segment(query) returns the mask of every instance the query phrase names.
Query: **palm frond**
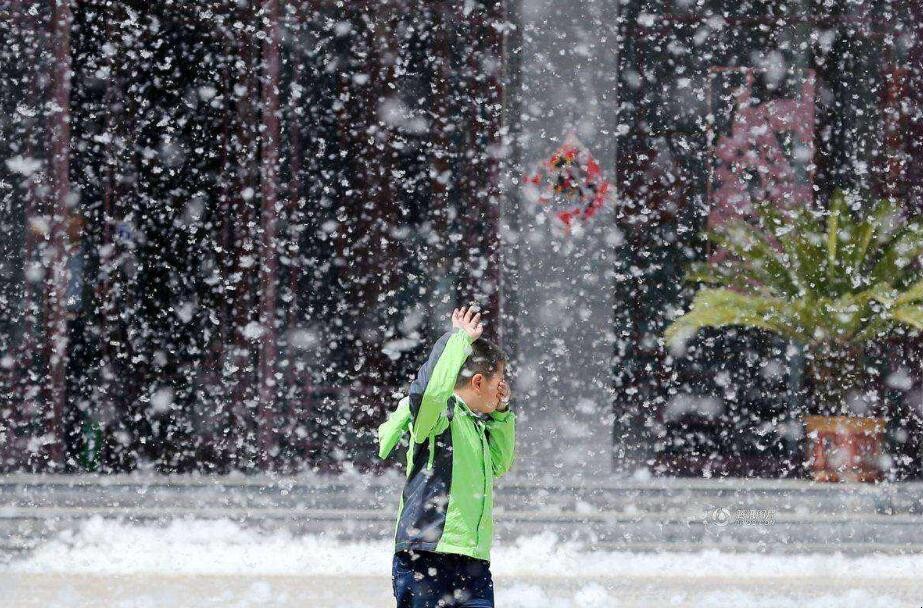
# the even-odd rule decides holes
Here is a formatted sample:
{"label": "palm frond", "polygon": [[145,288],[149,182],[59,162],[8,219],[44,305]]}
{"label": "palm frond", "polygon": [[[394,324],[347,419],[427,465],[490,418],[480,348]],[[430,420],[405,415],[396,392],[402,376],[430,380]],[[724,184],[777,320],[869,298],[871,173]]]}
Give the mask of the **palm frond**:
{"label": "palm frond", "polygon": [[889,241],[884,245],[881,253],[870,274],[870,280],[874,282],[885,281],[891,283],[898,283],[910,269],[912,263],[923,254],[923,225],[918,220],[910,223],[902,229]]}
{"label": "palm frond", "polygon": [[696,294],[689,311],[672,322],[663,334],[671,344],[686,339],[702,328],[738,325],[764,329],[804,344],[853,343],[879,338],[900,325],[923,331],[923,271],[919,262],[923,252],[923,219],[904,220],[899,204],[887,199],[878,201],[868,215],[860,219],[851,211],[845,192],[835,191],[824,215],[805,208],[781,212],[765,202],[755,205],[757,223],[735,219],[707,233],[708,240],[730,253],[725,259],[691,265],[686,279],[705,284]]}
{"label": "palm frond", "polygon": [[729,221],[708,233],[706,237],[718,247],[726,250],[736,256],[740,270],[751,279],[782,295],[795,296],[799,291],[799,287],[790,270],[789,260],[776,244],[775,244],[763,233],[743,219]]}
{"label": "palm frond", "polygon": [[800,315],[796,308],[787,299],[745,294],[721,288],[715,289],[705,288],[699,290],[695,296],[690,311],[675,320],[667,329],[664,335],[669,343],[683,341],[704,327],[721,327],[735,325],[759,328],[774,332],[793,339],[805,339],[799,323]]}
{"label": "palm frond", "polygon": [[801,209],[795,213],[790,224],[790,229],[779,238],[780,243],[786,251],[791,262],[791,271],[796,277],[805,292],[819,292],[823,290],[827,263],[827,254],[824,235],[820,226],[809,210]]}
{"label": "palm frond", "polygon": [[690,264],[685,276],[686,282],[701,283],[715,287],[724,287],[734,289],[749,289],[762,290],[761,276],[753,271],[746,265],[741,264],[736,260],[730,260],[726,259],[719,262],[694,262]]}
{"label": "palm frond", "polygon": [[889,199],[880,199],[869,217],[862,221],[857,231],[857,237],[851,262],[851,266],[854,272],[860,271],[866,262],[866,256],[874,237],[876,245],[880,245],[893,231],[893,219],[900,213],[900,208],[897,203]]}
{"label": "palm frond", "polygon": [[901,306],[918,302],[918,301],[923,300],[923,278],[914,283],[894,298],[894,304],[897,306]]}
{"label": "palm frond", "polygon": [[892,316],[898,321],[917,330],[923,330],[923,307],[914,305],[899,306],[892,311]]}

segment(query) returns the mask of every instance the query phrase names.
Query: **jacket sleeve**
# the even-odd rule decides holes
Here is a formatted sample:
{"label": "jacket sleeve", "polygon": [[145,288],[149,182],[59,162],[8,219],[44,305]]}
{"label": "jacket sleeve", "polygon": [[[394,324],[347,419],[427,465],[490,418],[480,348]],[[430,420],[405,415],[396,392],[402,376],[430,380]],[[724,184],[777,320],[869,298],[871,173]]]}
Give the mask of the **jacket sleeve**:
{"label": "jacket sleeve", "polygon": [[411,385],[409,393],[412,421],[412,434],[415,442],[420,443],[437,428],[440,418],[445,415],[446,405],[453,392],[457,378],[464,363],[471,351],[471,343],[469,335],[461,328],[452,332],[447,332],[436,343],[427,361],[420,369]]}
{"label": "jacket sleeve", "polygon": [[494,477],[500,477],[510,469],[514,461],[515,455],[515,414],[507,410],[503,412],[494,412],[490,414],[491,420],[487,422],[487,435]]}
{"label": "jacket sleeve", "polygon": [[388,418],[378,428],[379,450],[379,457],[383,459],[387,458],[401,439],[403,435],[407,430],[410,422],[409,398],[405,397],[400,401],[397,409],[389,414]]}

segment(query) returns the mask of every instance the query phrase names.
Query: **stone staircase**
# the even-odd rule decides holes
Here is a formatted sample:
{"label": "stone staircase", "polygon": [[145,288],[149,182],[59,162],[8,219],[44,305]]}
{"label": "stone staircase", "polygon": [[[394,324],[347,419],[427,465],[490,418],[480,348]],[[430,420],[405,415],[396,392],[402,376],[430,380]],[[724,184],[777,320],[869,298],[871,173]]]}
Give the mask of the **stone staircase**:
{"label": "stone staircase", "polygon": [[[657,478],[646,480],[620,479],[574,483],[509,476],[497,481],[494,518],[498,542],[549,532],[593,550],[670,551],[697,551],[709,548],[730,551],[785,552],[900,553],[923,552],[923,483],[851,484],[822,484],[801,480],[769,480]],[[348,540],[387,540],[392,534],[402,479],[399,475],[371,476],[358,475],[281,477],[257,476],[209,477],[143,476],[67,476],[15,474],[0,476],[0,557],[13,559],[65,530],[74,530],[89,518],[99,517],[150,525],[178,518],[228,519],[266,531],[284,529],[296,534],[325,534]]]}

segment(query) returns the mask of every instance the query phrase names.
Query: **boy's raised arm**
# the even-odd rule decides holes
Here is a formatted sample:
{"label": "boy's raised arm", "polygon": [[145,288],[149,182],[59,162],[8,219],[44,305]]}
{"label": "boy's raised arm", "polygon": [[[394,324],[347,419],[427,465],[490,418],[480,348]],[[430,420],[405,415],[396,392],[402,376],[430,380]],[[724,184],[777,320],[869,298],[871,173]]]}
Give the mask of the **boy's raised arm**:
{"label": "boy's raised arm", "polygon": [[481,316],[470,310],[453,311],[453,330],[446,333],[437,341],[427,361],[420,369],[410,388],[410,407],[413,420],[413,436],[416,443],[421,443],[435,428],[448,400],[453,393],[458,375],[470,351],[470,344],[479,337],[483,328],[479,321]]}

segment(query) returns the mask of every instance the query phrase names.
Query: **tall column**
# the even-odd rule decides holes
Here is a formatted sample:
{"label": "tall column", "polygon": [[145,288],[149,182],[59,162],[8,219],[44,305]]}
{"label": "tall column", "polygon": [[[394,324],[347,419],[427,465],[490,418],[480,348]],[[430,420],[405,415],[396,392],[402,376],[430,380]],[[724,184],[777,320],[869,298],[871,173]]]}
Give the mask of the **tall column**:
{"label": "tall column", "polygon": [[466,112],[466,148],[462,160],[463,178],[461,207],[459,211],[461,237],[458,243],[458,304],[477,302],[487,314],[487,337],[499,339],[500,293],[502,279],[500,271],[500,174],[503,83],[503,71],[505,4],[503,0],[486,0],[467,15],[455,16],[459,21],[466,22],[466,43],[471,45],[464,73],[470,98]]}
{"label": "tall column", "polygon": [[908,93],[906,101],[907,107],[906,139],[907,143],[907,162],[904,170],[907,179],[906,194],[908,208],[918,212],[923,211],[923,71],[920,67],[923,63],[923,6],[919,3],[910,3],[912,30],[910,38],[914,41],[912,47],[908,50],[907,65],[912,67],[907,75],[908,80],[906,89]]}
{"label": "tall column", "polygon": [[522,0],[505,0],[505,27],[503,36],[501,109],[502,113],[500,118],[502,155],[498,160],[499,166],[500,207],[499,240],[500,251],[499,272],[501,280],[498,295],[498,338],[501,346],[509,357],[516,361],[518,354],[519,324],[519,302],[514,283],[509,277],[517,277],[520,265],[516,240],[520,230],[520,185],[519,178],[523,173],[521,144],[519,138],[521,131],[521,88],[522,72],[521,61],[523,41],[522,24]]}
{"label": "tall column", "polygon": [[277,323],[276,319],[278,260],[276,247],[277,201],[277,187],[280,133],[279,104],[280,52],[280,14],[278,0],[264,0],[261,16],[266,34],[263,39],[262,56],[263,79],[261,85],[262,97],[261,120],[261,197],[262,201],[261,226],[261,264],[259,276],[259,320],[261,328],[258,371],[259,393],[259,459],[264,469],[272,465],[271,455],[276,439],[274,430],[275,420],[274,412],[277,397],[275,372],[277,355],[276,346]]}
{"label": "tall column", "polygon": [[49,114],[49,130],[51,141],[51,176],[52,198],[50,240],[50,278],[47,284],[48,310],[49,314],[46,321],[49,361],[48,387],[49,408],[47,413],[48,431],[54,440],[49,445],[50,465],[56,469],[64,466],[64,441],[62,421],[65,398],[65,375],[67,356],[67,326],[65,304],[67,281],[66,261],[68,206],[70,195],[69,169],[70,153],[70,118],[69,114],[71,79],[70,36],[72,16],[68,0],[54,0],[51,37],[54,57],[51,87],[54,105]]}

